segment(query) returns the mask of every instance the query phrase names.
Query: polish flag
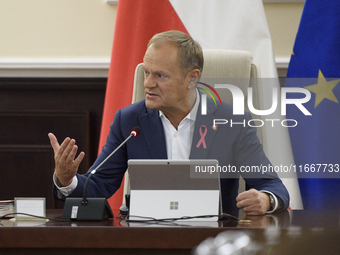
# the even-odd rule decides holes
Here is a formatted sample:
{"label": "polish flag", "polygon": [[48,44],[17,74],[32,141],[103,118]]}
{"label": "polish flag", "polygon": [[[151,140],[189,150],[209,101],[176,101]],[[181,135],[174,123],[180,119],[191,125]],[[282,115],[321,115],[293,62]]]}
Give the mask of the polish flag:
{"label": "polish flag", "polygon": [[[191,35],[194,39],[200,43],[203,49],[216,49],[247,50],[253,54],[254,61],[260,64],[262,77],[276,79],[272,86],[279,87],[271,39],[265,15],[263,5],[261,0],[166,0],[119,0],[115,27],[111,61],[108,78],[103,115],[101,134],[99,148],[104,146],[110,125],[117,110],[131,104],[132,96],[134,73],[137,64],[141,63],[149,41],[154,34],[169,30],[179,30]],[[267,155],[274,165],[285,165],[294,164],[288,131],[283,129],[280,135],[268,133],[267,144],[269,152],[276,151]],[[301,195],[296,178],[283,180],[291,196],[290,208],[295,209],[302,209]],[[114,210],[121,206],[123,195],[123,181],[122,186],[108,201]],[[271,105],[271,93],[269,102],[265,103],[265,109],[269,109]],[[282,119],[281,115],[274,117]]]}

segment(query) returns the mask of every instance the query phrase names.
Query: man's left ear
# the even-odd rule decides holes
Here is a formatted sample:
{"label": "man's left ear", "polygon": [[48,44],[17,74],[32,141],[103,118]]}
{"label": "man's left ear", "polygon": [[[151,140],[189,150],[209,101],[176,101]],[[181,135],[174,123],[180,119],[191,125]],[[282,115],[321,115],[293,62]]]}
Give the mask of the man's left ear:
{"label": "man's left ear", "polygon": [[200,75],[200,71],[197,69],[195,69],[191,71],[190,74],[190,89],[191,89],[195,88],[199,79]]}

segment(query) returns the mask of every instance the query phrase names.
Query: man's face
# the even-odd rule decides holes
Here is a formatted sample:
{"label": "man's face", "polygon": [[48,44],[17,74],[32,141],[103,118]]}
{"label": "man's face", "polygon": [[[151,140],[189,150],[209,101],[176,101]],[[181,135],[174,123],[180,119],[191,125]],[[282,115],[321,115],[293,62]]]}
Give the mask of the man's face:
{"label": "man's face", "polygon": [[149,46],[145,54],[144,59],[143,66],[145,70],[145,78],[144,82],[145,96],[145,100],[146,106],[150,109],[161,110],[165,115],[170,114],[175,114],[179,111],[186,111],[188,106],[190,110],[190,81],[189,77],[183,77],[182,71],[179,65],[178,58],[178,48],[174,45],[170,43],[166,43],[159,47]]}

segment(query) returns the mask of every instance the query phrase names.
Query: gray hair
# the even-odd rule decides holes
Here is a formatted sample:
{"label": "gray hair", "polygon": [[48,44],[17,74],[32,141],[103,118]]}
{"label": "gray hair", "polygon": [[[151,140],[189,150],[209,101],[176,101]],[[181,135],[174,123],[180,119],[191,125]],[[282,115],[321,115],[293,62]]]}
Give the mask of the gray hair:
{"label": "gray hair", "polygon": [[194,41],[192,37],[180,31],[172,30],[164,32],[156,34],[152,37],[148,44],[149,48],[152,44],[156,47],[160,47],[167,42],[173,43],[174,45],[178,47],[179,51],[179,61],[180,66],[183,70],[183,75],[186,75],[190,71],[194,69],[199,69],[202,74],[204,61],[202,47],[195,41]]}

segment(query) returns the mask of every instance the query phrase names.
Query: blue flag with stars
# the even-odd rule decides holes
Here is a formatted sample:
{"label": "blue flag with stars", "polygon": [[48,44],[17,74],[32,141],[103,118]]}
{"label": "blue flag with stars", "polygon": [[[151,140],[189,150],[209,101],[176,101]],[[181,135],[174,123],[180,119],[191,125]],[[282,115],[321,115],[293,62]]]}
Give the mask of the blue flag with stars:
{"label": "blue flag with stars", "polygon": [[[311,116],[304,115],[295,105],[287,105],[287,119],[295,119],[298,124],[294,127],[290,127],[289,130],[303,204],[305,209],[340,209],[340,173],[339,169],[340,159],[340,41],[340,0],[306,0],[294,46],[288,70],[285,87],[301,87],[310,91],[311,99],[302,105],[311,113]],[[290,98],[302,98],[302,96],[292,94]]]}

